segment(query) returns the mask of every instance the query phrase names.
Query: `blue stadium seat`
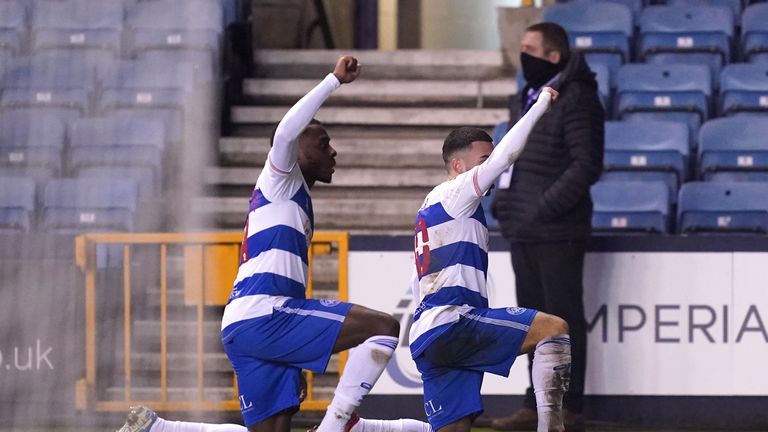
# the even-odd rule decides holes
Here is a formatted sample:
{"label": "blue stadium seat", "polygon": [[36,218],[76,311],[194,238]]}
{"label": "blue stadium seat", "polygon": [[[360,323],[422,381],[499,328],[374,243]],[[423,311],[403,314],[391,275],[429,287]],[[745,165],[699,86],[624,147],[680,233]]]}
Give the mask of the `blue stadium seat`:
{"label": "blue stadium seat", "polygon": [[38,1],[33,3],[32,24],[33,29],[65,29],[74,30],[97,29],[108,29],[119,30],[123,28],[124,12],[122,0],[57,0],[55,1]]}
{"label": "blue stadium seat", "polygon": [[734,21],[737,26],[740,24],[742,11],[743,8],[741,0],[668,0],[666,4],[674,6],[717,6],[726,7],[731,10]]}
{"label": "blue stadium seat", "polygon": [[29,178],[17,177],[0,177],[0,233],[5,232],[17,232],[19,231],[28,232],[33,225],[36,200],[35,199],[35,181]]}
{"label": "blue stadium seat", "polygon": [[742,18],[742,56],[750,62],[768,63],[768,3],[761,3],[748,6],[744,11]]}
{"label": "blue stadium seat", "polygon": [[16,1],[2,1],[0,4],[0,55],[10,57],[16,56],[20,53],[25,32],[26,20],[24,5],[20,2]]}
{"label": "blue stadium seat", "polygon": [[220,43],[219,36],[216,32],[209,30],[166,30],[142,29],[139,31],[132,32],[128,51],[132,55],[137,55],[142,52],[147,51],[160,50],[164,52],[183,50],[189,50],[209,52],[213,56],[219,55]]}
{"label": "blue stadium seat", "polygon": [[42,29],[34,32],[32,43],[32,49],[34,53],[39,53],[53,50],[63,55],[72,52],[85,51],[94,52],[90,55],[98,55],[99,52],[103,52],[113,58],[119,57],[121,49],[122,36],[120,31],[107,29],[77,29],[73,30],[65,29]]}
{"label": "blue stadium seat", "polygon": [[165,131],[163,122],[158,119],[135,118],[124,113],[105,118],[84,119],[74,122],[70,128],[70,143],[69,168],[72,174],[78,177],[109,177],[132,178],[139,183],[139,195],[144,198],[155,197],[162,184],[162,172],[163,152],[165,145]]}
{"label": "blue stadium seat", "polygon": [[583,51],[590,64],[599,63],[606,64],[613,74],[620,65],[629,61],[630,57],[630,40],[634,31],[634,24],[632,12],[629,7],[622,4],[611,2],[587,2],[578,1],[567,3],[555,4],[545,10],[542,16],[543,21],[555,22],[565,28],[568,32],[571,44],[574,48]]}
{"label": "blue stadium seat", "polygon": [[6,112],[0,113],[0,172],[4,175],[28,175],[42,180],[54,176],[61,172],[62,156],[65,140],[65,126],[57,115],[39,110],[31,113],[21,112]]}
{"label": "blue stadium seat", "polygon": [[768,63],[764,64],[732,64],[723,69],[720,79],[720,112],[723,116],[739,112],[760,112],[768,114]]}
{"label": "blue stadium seat", "polygon": [[621,119],[630,119],[647,120],[652,119],[678,121],[687,124],[692,136],[696,136],[701,123],[709,117],[710,97],[712,92],[711,85],[711,73],[709,67],[702,65],[672,65],[628,64],[620,68],[617,86],[616,105],[616,116]]}
{"label": "blue stadium seat", "polygon": [[131,179],[82,178],[81,179],[60,179],[49,182],[45,187],[41,225],[43,229],[64,233],[73,233],[91,231],[133,231],[137,202],[137,184]]}
{"label": "blue stadium seat", "polygon": [[606,112],[610,112],[612,105],[612,101],[610,97],[612,88],[612,78],[610,70],[608,66],[598,63],[589,65],[590,69],[595,73],[595,78],[598,84],[598,90],[601,101]]}
{"label": "blue stadium seat", "polygon": [[668,233],[670,229],[670,223],[671,203],[669,190],[663,182],[651,181],[636,182],[632,181],[601,181],[592,186],[591,193],[594,204],[592,220],[592,228],[595,233]]}
{"label": "blue stadium seat", "polygon": [[222,5],[218,2],[195,0],[186,0],[182,2],[167,0],[157,0],[137,3],[127,14],[126,22],[128,27],[135,29],[196,30],[212,30],[218,33],[222,33],[223,25]]}
{"label": "blue stadium seat", "polygon": [[66,55],[42,55],[31,57],[21,58],[9,65],[2,77],[2,88],[29,88],[42,90],[67,88],[84,89],[91,91],[96,88],[96,65],[86,62],[82,62],[82,58]]}
{"label": "blue stadium seat", "polygon": [[734,21],[730,8],[723,6],[649,6],[641,13],[639,53],[646,62],[660,64],[673,64],[680,63],[709,65],[715,75],[719,72],[720,68],[731,60],[731,47],[734,29]]}
{"label": "blue stadium seat", "polygon": [[685,234],[706,233],[757,233],[764,234],[768,233],[768,183],[746,182],[691,182],[683,185],[679,194],[678,207],[678,231]]}
{"label": "blue stadium seat", "polygon": [[636,174],[630,177],[639,180],[663,180],[668,187],[670,194],[676,194],[679,187],[689,176],[689,132],[687,127],[681,123],[658,121],[614,121],[605,123],[605,133],[604,180],[611,180],[611,172],[632,172]]}
{"label": "blue stadium seat", "polygon": [[64,118],[71,119],[78,118],[87,114],[90,110],[90,100],[87,91],[83,89],[51,89],[43,90],[22,88],[12,89],[5,90],[0,98],[0,105],[3,110],[15,110],[21,108],[38,108],[44,110],[54,110],[60,113]]}
{"label": "blue stadium seat", "polygon": [[752,118],[746,117],[731,117],[710,120],[703,125],[700,132],[699,144],[699,167],[701,178],[707,180],[716,179],[723,172],[758,173],[765,177],[768,172],[768,121],[756,121]]}

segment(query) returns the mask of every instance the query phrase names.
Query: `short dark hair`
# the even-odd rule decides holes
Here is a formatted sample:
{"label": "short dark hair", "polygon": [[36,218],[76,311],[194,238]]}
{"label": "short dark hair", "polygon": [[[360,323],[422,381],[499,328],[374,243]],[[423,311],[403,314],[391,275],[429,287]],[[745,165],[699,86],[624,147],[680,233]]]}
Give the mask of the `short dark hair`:
{"label": "short dark hair", "polygon": [[461,127],[450,132],[444,141],[442,149],[442,156],[445,163],[448,164],[453,154],[461,150],[468,149],[474,141],[493,142],[491,137],[484,130],[474,127]]}
{"label": "short dark hair", "polygon": [[[276,131],[279,124],[278,122],[272,129],[270,136],[270,147],[274,146],[273,145],[276,132]],[[310,121],[310,122],[308,126],[315,125],[319,125],[323,126],[321,122],[314,118]]]}
{"label": "short dark hair", "polygon": [[561,55],[561,62],[566,61],[570,55],[569,39],[566,30],[558,24],[550,22],[544,22],[540,23],[534,24],[526,28],[526,32],[538,32],[542,34],[543,46],[546,54],[553,51],[558,51]]}

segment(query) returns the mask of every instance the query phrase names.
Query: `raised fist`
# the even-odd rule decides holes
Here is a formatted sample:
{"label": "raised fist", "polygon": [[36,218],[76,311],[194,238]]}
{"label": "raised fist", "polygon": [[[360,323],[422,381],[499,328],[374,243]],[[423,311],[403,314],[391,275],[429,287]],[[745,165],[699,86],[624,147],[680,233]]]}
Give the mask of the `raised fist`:
{"label": "raised fist", "polygon": [[359,75],[361,71],[362,65],[359,64],[357,59],[351,56],[343,56],[338,60],[333,72],[340,83],[344,84],[353,82]]}

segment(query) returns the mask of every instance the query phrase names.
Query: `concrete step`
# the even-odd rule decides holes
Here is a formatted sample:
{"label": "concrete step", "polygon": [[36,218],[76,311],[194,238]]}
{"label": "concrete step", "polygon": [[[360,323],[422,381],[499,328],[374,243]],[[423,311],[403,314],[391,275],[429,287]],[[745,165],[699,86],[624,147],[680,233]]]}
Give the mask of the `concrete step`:
{"label": "concrete step", "polygon": [[[368,188],[387,187],[393,188],[400,187],[433,187],[446,179],[446,172],[443,167],[437,168],[351,168],[339,169],[333,176],[333,182],[328,187],[364,187]],[[252,187],[254,186],[262,169],[256,168],[208,167],[204,173],[204,183],[209,186],[245,186]]]}
{"label": "concrete step", "polygon": [[[453,107],[506,107],[509,96],[516,91],[516,82],[511,79],[505,79],[489,81],[465,80],[375,80],[362,78],[357,80],[351,85],[344,85],[333,93],[323,105],[328,106],[407,106],[434,107],[438,106]],[[318,84],[319,79],[249,79],[244,82],[243,89],[245,96],[255,105],[292,105]]]}
{"label": "concrete step", "polygon": [[[419,198],[397,198],[379,199],[375,197],[363,198],[333,198],[321,200],[313,200],[316,225],[316,229],[336,229],[366,231],[412,231],[414,217],[427,193],[423,193]],[[248,208],[248,198],[220,197],[199,197],[192,200],[192,211],[205,214],[220,227],[234,228],[243,226],[244,209]]]}
{"label": "concrete step", "polygon": [[[340,138],[331,140],[331,144],[339,154],[336,159],[338,167],[375,167],[384,168],[388,167],[409,168],[443,168],[444,165],[441,156],[443,140],[433,139]],[[263,137],[252,138],[248,137],[230,137],[219,140],[219,149],[220,161],[226,165],[264,166],[269,148],[269,138]]]}
{"label": "concrete step", "polygon": [[[508,118],[508,110],[503,108],[382,108],[360,107],[323,107],[318,112],[316,118],[327,125],[332,126],[363,126],[396,127],[405,126],[427,128],[431,127],[462,126],[491,127]],[[242,106],[234,106],[231,111],[231,119],[234,124],[263,124],[270,125],[277,124],[291,107],[284,106],[274,107]]]}
{"label": "concrete step", "polygon": [[390,51],[362,50],[255,50],[254,65],[254,75],[275,78],[297,78],[320,79],[332,71],[338,58],[343,55],[354,55],[363,67],[361,77],[383,79],[486,80],[504,76],[502,57],[500,50],[403,50]]}

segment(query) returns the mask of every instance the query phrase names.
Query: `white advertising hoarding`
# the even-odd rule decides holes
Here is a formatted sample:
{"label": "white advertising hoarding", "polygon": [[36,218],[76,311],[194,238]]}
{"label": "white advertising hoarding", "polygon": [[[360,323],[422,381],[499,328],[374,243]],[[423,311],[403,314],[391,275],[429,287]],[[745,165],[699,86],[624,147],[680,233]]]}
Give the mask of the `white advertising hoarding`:
{"label": "white advertising hoarding", "polygon": [[[590,325],[586,393],[596,395],[768,395],[768,375],[761,373],[768,356],[768,253],[612,252],[588,254],[585,263],[584,296],[587,319]],[[407,348],[407,331],[414,299],[407,293],[413,265],[413,253],[398,251],[350,251],[349,256],[349,301],[394,314],[401,322],[401,344],[387,370],[374,389],[374,394],[421,394],[421,387],[418,373]],[[514,279],[508,252],[490,252],[489,257],[489,299],[492,307],[515,306]],[[522,394],[529,383],[526,375],[527,359],[522,357],[514,364],[509,379],[486,374],[483,394]]]}

